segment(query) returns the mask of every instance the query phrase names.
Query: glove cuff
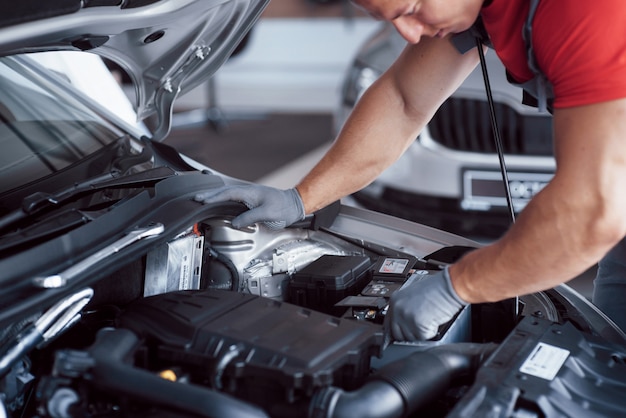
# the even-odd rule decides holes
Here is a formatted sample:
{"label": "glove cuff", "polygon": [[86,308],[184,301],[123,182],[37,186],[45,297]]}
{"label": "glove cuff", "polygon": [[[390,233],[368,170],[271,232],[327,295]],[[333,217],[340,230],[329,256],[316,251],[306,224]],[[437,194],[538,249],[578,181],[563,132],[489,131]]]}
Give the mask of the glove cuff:
{"label": "glove cuff", "polygon": [[293,188],[288,190],[290,193],[295,204],[298,210],[298,212],[299,218],[296,220],[300,221],[305,219],[306,215],[304,204],[302,199],[297,188]]}
{"label": "glove cuff", "polygon": [[445,280],[445,284],[447,291],[449,297],[454,301],[459,304],[459,307],[462,307],[468,305],[468,302],[464,301],[456,292],[452,284],[451,279],[449,272],[449,266],[447,265],[443,271],[443,276]]}

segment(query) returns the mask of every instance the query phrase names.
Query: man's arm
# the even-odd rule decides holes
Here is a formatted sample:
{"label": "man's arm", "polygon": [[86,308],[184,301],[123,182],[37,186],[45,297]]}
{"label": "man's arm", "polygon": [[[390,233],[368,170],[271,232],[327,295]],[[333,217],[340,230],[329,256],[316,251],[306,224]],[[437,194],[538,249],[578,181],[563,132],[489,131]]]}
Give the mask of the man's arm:
{"label": "man's arm", "polygon": [[391,68],[376,81],[360,99],[331,148],[307,176],[298,184],[297,189],[301,196],[307,213],[316,211],[338,199],[363,188],[375,179],[382,171],[395,162],[426,125],[444,100],[453,93],[477,64],[479,60],[476,49],[460,55],[447,39],[422,37],[418,44],[408,45],[401,55]]}
{"label": "man's arm", "polygon": [[626,182],[626,99],[566,109],[559,109],[554,112],[555,153],[557,168],[554,178],[527,206],[516,222],[504,236],[494,244],[472,252],[451,267],[449,272],[454,289],[463,300],[472,303],[494,301],[547,289],[571,279],[593,265],[626,234],[626,194],[623,189]]}
{"label": "man's arm", "polygon": [[212,189],[194,196],[197,201],[208,204],[231,200],[243,203],[250,209],[232,220],[232,225],[238,228],[261,221],[271,228],[281,228],[293,223],[339,199],[364,187],[372,181],[385,169],[397,160],[421,131],[440,105],[463,81],[479,61],[477,51],[473,50],[461,56],[448,39],[423,38],[418,44],[407,46],[396,62],[361,98],[332,147],[315,167],[295,188],[282,190],[254,185]]}

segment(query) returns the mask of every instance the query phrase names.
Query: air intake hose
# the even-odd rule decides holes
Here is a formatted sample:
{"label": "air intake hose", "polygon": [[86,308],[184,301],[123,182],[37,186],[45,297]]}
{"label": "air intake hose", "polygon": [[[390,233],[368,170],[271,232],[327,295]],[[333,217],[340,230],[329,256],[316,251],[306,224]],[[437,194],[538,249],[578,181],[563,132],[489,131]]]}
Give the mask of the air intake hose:
{"label": "air intake hose", "polygon": [[474,373],[489,355],[497,348],[497,344],[458,343],[438,346],[418,352],[384,366],[362,387],[351,392],[346,392],[339,388],[329,387],[317,392],[312,400],[309,410],[309,418],[349,418],[353,417],[368,418],[389,418],[404,417],[429,404],[443,394],[452,384],[454,380]]}

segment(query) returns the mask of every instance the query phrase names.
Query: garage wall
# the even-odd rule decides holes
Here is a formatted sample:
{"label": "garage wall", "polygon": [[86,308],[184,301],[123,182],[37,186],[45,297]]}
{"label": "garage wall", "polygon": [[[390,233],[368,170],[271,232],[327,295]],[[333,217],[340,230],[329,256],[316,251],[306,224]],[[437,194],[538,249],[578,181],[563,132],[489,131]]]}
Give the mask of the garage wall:
{"label": "garage wall", "polygon": [[[348,2],[338,1],[328,4],[314,3],[310,0],[273,0],[269,5],[262,17],[253,28],[246,48],[222,67],[214,76],[215,88],[215,99],[219,107],[226,111],[303,112],[332,113],[339,102],[339,92],[341,80],[350,62],[365,39],[374,32],[380,23],[364,15]],[[209,102],[208,85],[203,85],[177,100],[177,111],[206,107]]]}

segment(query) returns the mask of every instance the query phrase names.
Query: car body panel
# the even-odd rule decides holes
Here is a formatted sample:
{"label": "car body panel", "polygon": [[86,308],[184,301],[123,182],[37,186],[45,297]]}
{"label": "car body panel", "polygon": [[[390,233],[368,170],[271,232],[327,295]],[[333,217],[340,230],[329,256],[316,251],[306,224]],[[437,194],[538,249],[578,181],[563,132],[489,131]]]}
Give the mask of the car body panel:
{"label": "car body panel", "polygon": [[153,134],[156,139],[161,139],[169,133],[173,103],[178,95],[189,91],[210,77],[227,59],[266,6],[267,1],[235,0],[161,0],[130,8],[119,6],[82,7],[72,13],[42,18],[24,23],[0,28],[0,50],[4,54],[58,50],[87,50],[112,60],[127,72],[135,85],[137,114],[142,119],[156,112],[159,122]]}

